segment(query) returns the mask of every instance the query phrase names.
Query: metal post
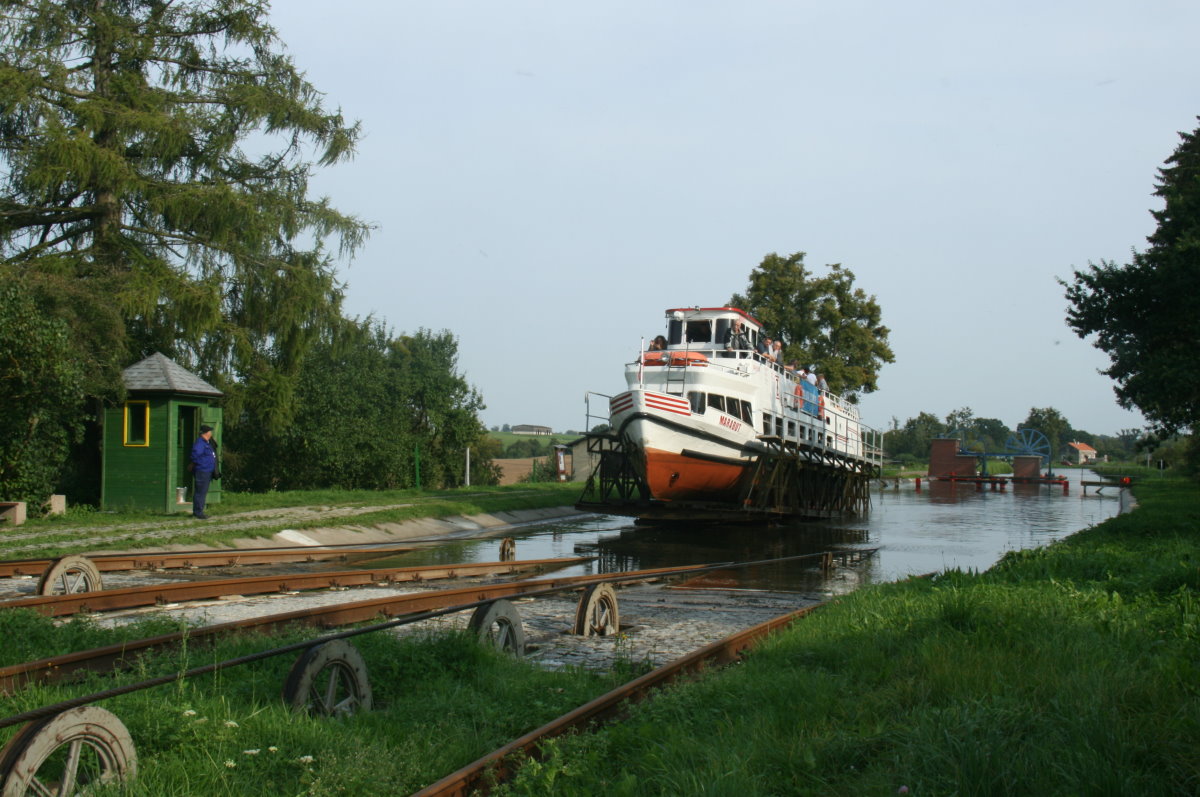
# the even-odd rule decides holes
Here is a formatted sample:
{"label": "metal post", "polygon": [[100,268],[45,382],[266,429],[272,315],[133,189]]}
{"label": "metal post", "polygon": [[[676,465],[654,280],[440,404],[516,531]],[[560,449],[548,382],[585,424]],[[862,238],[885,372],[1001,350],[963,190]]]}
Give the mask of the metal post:
{"label": "metal post", "polygon": [[464,486],[469,487],[470,485],[470,449],[469,445],[466,449],[466,460],[465,471]]}
{"label": "metal post", "polygon": [[415,474],[416,488],[419,492],[421,489],[420,464],[420,458],[419,445],[414,445],[414,454]]}

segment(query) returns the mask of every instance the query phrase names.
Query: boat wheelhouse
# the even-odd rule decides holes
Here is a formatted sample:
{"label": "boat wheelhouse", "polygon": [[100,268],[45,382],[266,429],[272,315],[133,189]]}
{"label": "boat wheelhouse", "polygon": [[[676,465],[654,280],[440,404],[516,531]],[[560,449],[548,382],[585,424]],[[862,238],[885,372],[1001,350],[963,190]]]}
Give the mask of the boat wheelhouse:
{"label": "boat wheelhouse", "polygon": [[665,350],[642,352],[625,367],[626,390],[608,398],[608,431],[589,436],[589,446],[601,458],[579,506],[647,518],[744,519],[762,515],[823,517],[863,513],[869,505],[868,479],[877,472],[881,454],[874,431],[861,425],[856,405],[820,388],[805,376],[757,352],[756,347],[764,332],[758,320],[738,308],[693,308],[668,309]]}

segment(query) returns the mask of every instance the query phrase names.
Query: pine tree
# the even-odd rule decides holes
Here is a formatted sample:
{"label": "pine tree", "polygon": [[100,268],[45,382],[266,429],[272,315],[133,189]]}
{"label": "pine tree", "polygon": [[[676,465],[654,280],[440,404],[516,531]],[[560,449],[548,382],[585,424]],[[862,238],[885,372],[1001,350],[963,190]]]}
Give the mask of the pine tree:
{"label": "pine tree", "polygon": [[238,399],[253,402],[265,422],[278,427],[289,419],[294,381],[305,350],[328,321],[339,316],[341,293],[327,245],[346,255],[365,239],[367,225],[308,195],[308,180],[315,165],[330,166],[351,156],[360,128],[322,107],[322,97],[285,54],[267,19],[267,3],[247,0],[0,0],[0,277],[19,275],[40,288],[42,306],[66,317],[76,331],[77,355],[99,382],[88,389],[117,388],[118,367],[154,350],[163,351],[233,392],[232,418],[237,416]]}

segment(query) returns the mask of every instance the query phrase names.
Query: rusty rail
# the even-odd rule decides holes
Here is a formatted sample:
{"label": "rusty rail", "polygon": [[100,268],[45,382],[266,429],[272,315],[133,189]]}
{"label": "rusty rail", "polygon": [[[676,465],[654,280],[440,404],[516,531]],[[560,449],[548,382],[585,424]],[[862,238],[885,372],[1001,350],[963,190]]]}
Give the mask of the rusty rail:
{"label": "rusty rail", "polygon": [[[99,554],[85,554],[101,572],[231,566],[280,563],[326,561],[358,555],[372,557],[412,551],[418,547],[411,544],[390,546],[364,546],[360,544],[314,547],[266,548],[190,551]],[[0,578],[16,576],[38,576],[58,558],[42,559],[0,560]]]}
{"label": "rusty rail", "polygon": [[596,575],[510,582],[494,585],[482,585],[450,590],[440,590],[337,604],[223,623],[71,653],[0,668],[0,694],[10,694],[27,684],[35,682],[56,682],[66,675],[82,669],[95,670],[111,669],[132,655],[156,648],[176,644],[186,639],[190,642],[202,641],[224,634],[249,630],[273,630],[296,624],[328,628],[369,621],[381,617],[396,617],[453,607],[452,612],[467,606],[515,595],[549,594],[606,580],[646,580],[696,568],[680,566],[630,572],[617,577]]}
{"label": "rusty rail", "polygon": [[26,597],[0,602],[0,608],[28,608],[50,617],[65,616],[83,611],[98,612],[185,601],[212,599],[236,595],[251,595],[386,583],[390,584],[486,575],[511,575],[556,569],[590,561],[590,557],[565,558],[455,564],[276,575],[229,579],[181,582],[60,595]]}
{"label": "rusty rail", "polygon": [[[75,671],[112,669],[132,655],[156,648],[176,644],[186,639],[190,642],[207,640],[220,635],[253,629],[270,630],[300,624],[328,628],[370,621],[380,617],[405,618],[370,627],[368,631],[438,615],[456,612],[498,599],[518,595],[532,597],[543,596],[592,584],[643,581],[676,575],[824,557],[821,553],[746,562],[725,562],[714,564],[656,568],[618,573],[511,582],[393,596],[301,610],[218,624],[76,652],[0,668],[0,694],[10,694],[29,683],[54,682]],[[877,549],[865,549],[862,553],[871,553]]]}
{"label": "rusty rail", "polygon": [[740,659],[745,651],[753,647],[775,630],[786,626],[823,605],[823,602],[769,620],[697,650],[621,686],[575,709],[482,757],[455,772],[415,793],[412,797],[460,797],[488,791],[490,785],[508,779],[513,773],[509,757],[516,753],[536,756],[542,741],[562,734],[570,730],[586,728],[589,724],[609,720],[621,711],[625,702],[642,699],[652,690],[663,686],[680,677],[714,665],[721,666]]}

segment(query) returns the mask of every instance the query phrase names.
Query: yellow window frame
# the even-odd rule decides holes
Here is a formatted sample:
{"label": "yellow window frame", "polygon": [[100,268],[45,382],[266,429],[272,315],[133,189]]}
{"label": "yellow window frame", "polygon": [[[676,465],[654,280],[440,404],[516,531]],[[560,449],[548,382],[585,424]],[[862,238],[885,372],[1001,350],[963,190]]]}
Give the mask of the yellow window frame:
{"label": "yellow window frame", "polygon": [[[123,421],[123,443],[125,447],[148,447],[150,443],[150,410],[149,401],[127,401],[124,406]],[[130,425],[131,412],[139,412],[139,407],[142,414],[142,427],[144,431],[144,439],[139,441],[130,439],[131,423]]]}

